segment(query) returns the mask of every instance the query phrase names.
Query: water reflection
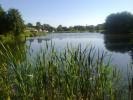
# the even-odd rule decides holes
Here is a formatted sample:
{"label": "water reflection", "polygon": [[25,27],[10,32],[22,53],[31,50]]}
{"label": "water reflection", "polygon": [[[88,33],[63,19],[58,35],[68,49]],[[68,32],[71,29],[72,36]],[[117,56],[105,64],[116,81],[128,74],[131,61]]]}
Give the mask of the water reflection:
{"label": "water reflection", "polygon": [[38,43],[42,43],[43,39],[37,39],[38,41]]}
{"label": "water reflection", "polygon": [[78,46],[80,43],[84,49],[86,46],[90,47],[91,45],[95,47],[96,50],[99,50],[99,52],[103,52],[104,51],[108,53],[109,56],[110,54],[112,59],[111,63],[114,65],[118,66],[123,69],[125,70],[127,65],[128,64],[132,62],[133,62],[133,40],[131,36],[119,36],[113,35],[115,36],[105,35],[103,37],[103,34],[97,33],[60,33],[55,33],[53,34],[49,34],[45,36],[35,37],[27,38],[26,42],[24,43],[22,43],[17,40],[9,44],[15,55],[17,55],[18,50],[15,50],[16,45],[19,45],[24,51],[25,47],[25,46],[30,48],[25,49],[30,52],[31,52],[31,55],[35,55],[37,53],[42,49],[40,48],[46,48],[46,43],[49,45],[51,45],[51,41],[52,42],[57,50],[60,51],[64,50],[68,45],[68,44],[74,47]]}
{"label": "water reflection", "polygon": [[34,39],[29,39],[29,41],[30,43],[34,41]]}
{"label": "water reflection", "polygon": [[104,41],[106,49],[112,52],[123,53],[127,53],[131,56],[132,60],[132,64],[133,62],[133,41],[132,37],[133,37],[132,35],[106,35],[105,33],[104,37]]}
{"label": "water reflection", "polygon": [[33,42],[35,41],[33,40],[37,40],[38,43],[42,43],[43,41],[47,41],[46,42],[51,40],[52,39],[48,38],[43,37],[45,38],[42,37],[38,37],[36,38],[28,38],[27,41],[31,44]]}

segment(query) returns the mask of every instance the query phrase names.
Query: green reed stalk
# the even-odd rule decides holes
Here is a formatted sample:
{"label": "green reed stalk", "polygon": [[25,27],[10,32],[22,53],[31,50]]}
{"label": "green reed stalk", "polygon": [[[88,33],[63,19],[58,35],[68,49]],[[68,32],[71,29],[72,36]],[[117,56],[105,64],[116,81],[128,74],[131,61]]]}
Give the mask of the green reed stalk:
{"label": "green reed stalk", "polygon": [[2,43],[3,50],[0,50],[1,61],[0,64],[0,99],[10,98],[11,99],[18,99],[27,100],[31,99],[38,100],[105,100],[113,100],[117,99],[121,94],[122,97],[123,93],[119,94],[119,92],[121,92],[117,86],[119,86],[119,79],[120,77],[119,72],[116,68],[116,67],[111,66],[109,61],[106,63],[104,63],[105,59],[107,59],[106,52],[100,53],[100,51],[97,51],[94,47],[86,48],[83,49],[80,44],[77,48],[73,48],[68,46],[64,50],[60,52],[56,50],[54,46],[51,43],[50,47],[47,43],[45,49],[43,49],[33,57],[32,51],[31,53],[26,50],[27,48],[21,50],[21,49],[17,47],[16,49],[19,53],[17,55],[13,53],[13,52],[10,48],[5,46]]}

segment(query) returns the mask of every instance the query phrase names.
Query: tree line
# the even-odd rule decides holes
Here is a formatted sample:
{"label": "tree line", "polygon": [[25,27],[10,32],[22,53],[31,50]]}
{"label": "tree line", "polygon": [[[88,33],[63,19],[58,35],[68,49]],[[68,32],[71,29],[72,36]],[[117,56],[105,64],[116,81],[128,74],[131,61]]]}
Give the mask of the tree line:
{"label": "tree line", "polygon": [[35,26],[33,24],[29,23],[26,25],[29,27],[33,27],[37,29],[37,30],[41,29],[42,30],[48,30],[50,32],[54,31],[57,32],[85,32],[83,31],[92,32],[102,32],[106,34],[126,34],[133,33],[133,14],[132,14],[129,12],[123,11],[125,12],[113,13],[108,16],[107,17],[105,21],[105,23],[99,24],[95,26],[93,25],[89,25],[83,26],[79,25],[73,26],[68,27],[60,25],[57,27],[56,28],[51,26],[52,25],[46,24],[42,24],[39,22],[37,22]]}
{"label": "tree line", "polygon": [[17,9],[9,9],[8,11],[4,11],[4,10],[0,5],[0,34],[10,34],[8,33],[15,35],[19,35],[19,34],[24,32],[24,28],[25,28],[24,22],[20,13]]}
{"label": "tree line", "polygon": [[115,13],[111,14],[106,18],[105,23],[96,25],[97,26],[91,25],[82,26],[80,25],[72,26],[68,27],[60,25],[58,27],[54,27],[48,24],[42,24],[39,22],[36,23],[36,25],[31,24],[33,23],[24,24],[24,21],[20,13],[17,9],[10,9],[6,11],[0,6],[0,34],[5,34],[9,33],[15,35],[20,35],[18,34],[23,33],[26,27],[29,28],[33,28],[39,30],[37,31],[42,30],[42,31],[44,30],[50,32],[82,32],[101,32],[114,34],[122,34],[133,33],[133,14],[129,13],[130,12],[125,12]]}
{"label": "tree line", "polygon": [[36,22],[36,25],[31,24],[33,23],[28,23],[26,26],[30,28],[34,28],[38,30],[38,31],[41,30],[47,30],[49,32],[54,32],[52,31],[57,32],[86,32],[84,31],[91,32],[98,32],[104,30],[104,24],[99,24],[95,26],[93,25],[91,25],[87,26],[89,25],[83,26],[79,25],[73,26],[68,27],[60,25],[58,27],[54,27],[48,24],[41,24],[40,22]]}
{"label": "tree line", "polygon": [[59,32],[65,31],[68,32],[86,32],[84,31],[89,32],[95,32],[102,31],[104,28],[104,24],[99,24],[95,26],[93,25],[89,25],[83,26],[79,25],[67,27],[65,27],[61,25],[58,26],[56,30]]}
{"label": "tree line", "polygon": [[49,25],[50,24],[45,24],[41,25],[39,21],[38,23],[37,21],[36,26],[34,26],[30,23],[31,26],[37,28],[35,29],[49,30],[47,31],[52,32],[54,30],[56,32],[86,32],[84,31],[91,32],[103,32],[105,34],[126,34],[133,33],[133,14],[129,13],[131,12],[126,12],[127,11],[123,12],[110,14],[109,17],[108,15],[105,21],[105,23],[96,25],[97,26],[91,25],[87,26],[89,25],[83,26],[79,25],[67,27],[60,25],[56,28]]}

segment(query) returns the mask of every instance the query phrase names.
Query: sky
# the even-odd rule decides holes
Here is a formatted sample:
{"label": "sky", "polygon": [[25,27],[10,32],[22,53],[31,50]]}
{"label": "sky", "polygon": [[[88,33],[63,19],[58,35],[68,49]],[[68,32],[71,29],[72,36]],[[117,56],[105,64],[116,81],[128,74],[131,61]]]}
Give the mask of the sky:
{"label": "sky", "polygon": [[84,25],[95,25],[99,24],[104,23],[106,18],[109,14],[118,12],[127,11],[133,13],[133,0],[0,0],[0,3],[2,7],[6,10],[7,10],[10,8],[15,8],[19,10],[26,24],[27,23],[29,22],[34,24],[38,21],[42,23],[43,24],[49,24],[53,26],[57,26],[61,24],[61,25],[65,26]]}

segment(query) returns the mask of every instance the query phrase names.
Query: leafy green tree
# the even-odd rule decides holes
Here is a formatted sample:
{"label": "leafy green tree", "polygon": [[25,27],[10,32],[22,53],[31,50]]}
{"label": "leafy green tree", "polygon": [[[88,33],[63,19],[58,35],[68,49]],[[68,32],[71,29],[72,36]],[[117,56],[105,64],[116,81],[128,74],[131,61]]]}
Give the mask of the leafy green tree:
{"label": "leafy green tree", "polygon": [[103,24],[99,24],[95,26],[95,31],[98,32],[103,32],[104,30],[104,22]]}
{"label": "leafy green tree", "polygon": [[74,26],[74,30],[77,31],[85,31],[86,30],[85,26],[83,26],[77,25],[79,26]]}
{"label": "leafy green tree", "polygon": [[71,26],[67,29],[71,32],[75,31],[73,30],[75,29]]}
{"label": "leafy green tree", "polygon": [[119,34],[132,33],[133,31],[133,15],[131,13],[127,12],[122,12],[120,13],[112,14],[107,17],[105,25],[105,29],[107,33],[111,33],[114,34],[112,33],[116,34],[115,33]]}
{"label": "leafy green tree", "polygon": [[25,27],[24,22],[21,16],[19,11],[16,9],[9,9],[8,12],[7,16],[8,18],[8,27],[11,32],[15,35],[18,35],[23,32]]}
{"label": "leafy green tree", "polygon": [[95,30],[95,26],[91,25],[90,26],[86,26],[86,30],[88,30],[90,32],[94,32]]}
{"label": "leafy green tree", "polygon": [[69,31],[69,29],[68,28],[64,26],[63,28],[62,26],[62,30],[65,32]]}
{"label": "leafy green tree", "polygon": [[56,29],[48,24],[43,24],[42,29],[43,30],[48,30],[46,31],[51,32]]}
{"label": "leafy green tree", "polygon": [[38,31],[43,28],[42,27],[42,26],[40,22],[36,22],[36,28]]}
{"label": "leafy green tree", "polygon": [[8,30],[6,29],[7,25],[6,13],[0,5],[0,34],[3,34]]}
{"label": "leafy green tree", "polygon": [[57,28],[58,33],[59,32],[62,32],[63,31],[62,26],[63,25],[59,25]]}
{"label": "leafy green tree", "polygon": [[34,27],[33,26],[33,24],[32,23],[28,23],[26,26],[30,28]]}

